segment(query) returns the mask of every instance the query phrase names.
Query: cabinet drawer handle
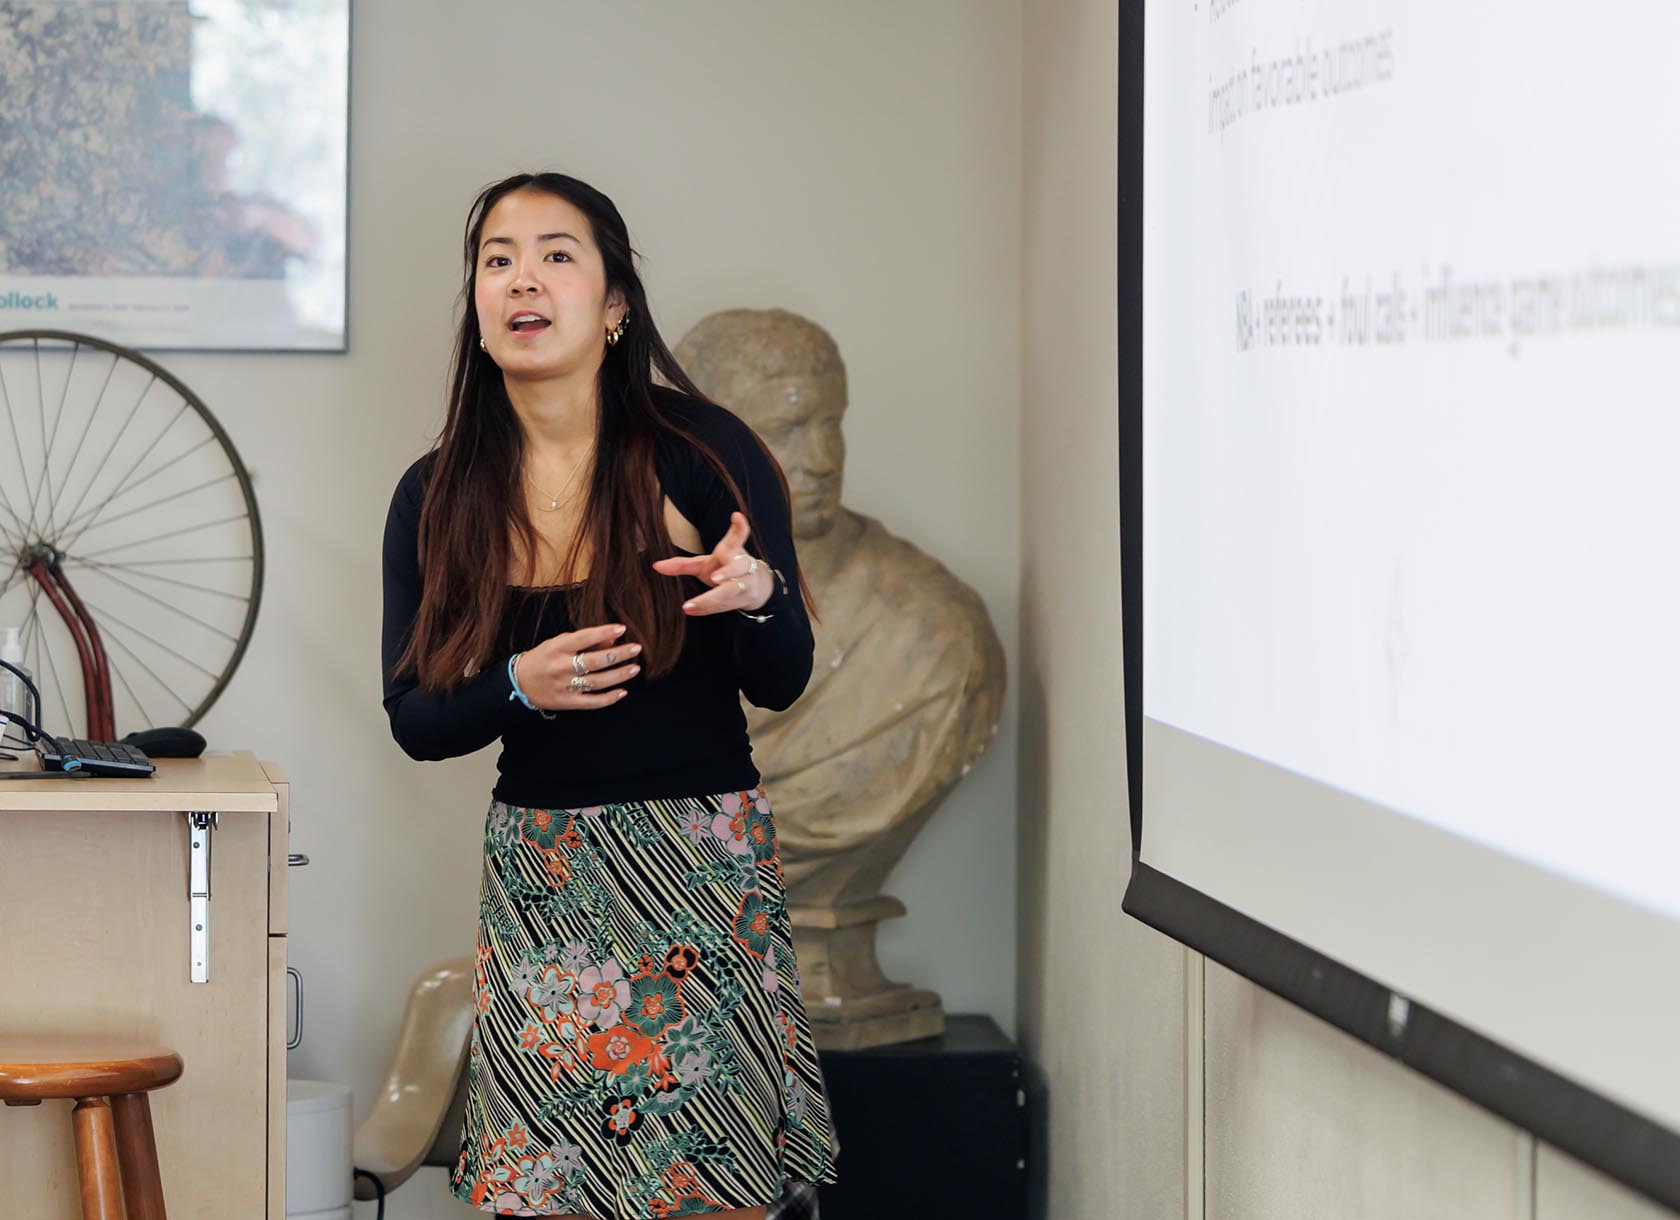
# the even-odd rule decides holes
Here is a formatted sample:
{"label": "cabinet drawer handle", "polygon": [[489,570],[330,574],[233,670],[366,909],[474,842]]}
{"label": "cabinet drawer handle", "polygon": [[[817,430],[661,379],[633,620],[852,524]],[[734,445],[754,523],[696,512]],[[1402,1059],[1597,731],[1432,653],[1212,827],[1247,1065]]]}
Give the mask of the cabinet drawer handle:
{"label": "cabinet drawer handle", "polygon": [[286,1045],[288,1050],[296,1049],[301,1043],[303,1036],[303,981],[301,973],[295,968],[288,966],[285,970],[289,980],[295,984],[295,1019],[293,1036],[289,1038]]}
{"label": "cabinet drawer handle", "polygon": [[300,867],[310,865],[310,858],[307,854],[299,853],[288,853],[287,863],[289,867]]}

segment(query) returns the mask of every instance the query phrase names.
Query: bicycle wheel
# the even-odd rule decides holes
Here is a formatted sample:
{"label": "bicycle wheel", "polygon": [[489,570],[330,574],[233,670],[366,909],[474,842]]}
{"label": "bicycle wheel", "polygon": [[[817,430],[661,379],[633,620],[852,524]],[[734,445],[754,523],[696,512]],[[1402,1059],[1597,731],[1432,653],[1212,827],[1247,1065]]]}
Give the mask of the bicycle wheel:
{"label": "bicycle wheel", "polygon": [[[26,661],[42,694],[42,727],[55,735],[90,736],[101,724],[122,734],[137,728],[195,724],[225,688],[248,647],[260,603],[264,556],[259,512],[249,475],[227,434],[200,398],[166,370],[138,352],[89,336],[53,330],[24,330],[0,334],[0,469],[0,626],[22,627]],[[94,669],[105,675],[106,704],[97,704]]]}

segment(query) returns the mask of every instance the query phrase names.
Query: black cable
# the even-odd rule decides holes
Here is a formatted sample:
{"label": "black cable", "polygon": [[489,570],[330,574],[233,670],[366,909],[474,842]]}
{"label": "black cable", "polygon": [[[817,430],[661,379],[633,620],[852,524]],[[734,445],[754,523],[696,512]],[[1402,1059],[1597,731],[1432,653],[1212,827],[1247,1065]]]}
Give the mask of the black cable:
{"label": "black cable", "polygon": [[8,723],[14,723],[20,726],[33,743],[44,743],[55,753],[64,758],[67,771],[73,771],[81,766],[81,760],[68,752],[60,741],[40,728],[32,722],[13,712],[7,712]]}
{"label": "black cable", "polygon": [[371,1172],[356,1167],[353,1172],[354,1176],[367,1178],[373,1185],[377,1201],[376,1220],[383,1220],[384,1212],[385,1187],[381,1179]]}
{"label": "black cable", "polygon": [[[60,741],[39,727],[41,700],[40,691],[26,672],[9,662],[0,659],[0,669],[16,675],[25,686],[31,697],[29,708],[35,720],[10,710],[4,712],[8,724],[16,724],[22,728],[31,745],[42,742],[63,759],[63,775],[85,779],[80,773],[81,760],[68,752]],[[7,773],[0,778],[15,779],[26,777],[41,778],[37,773]]]}
{"label": "black cable", "polygon": [[[31,702],[24,710],[26,715],[38,722],[41,718],[41,710],[42,704],[40,691],[26,671],[0,658],[0,668],[13,674],[22,682],[31,698]],[[28,721],[23,717],[16,718],[27,725]],[[16,714],[6,710],[8,718]],[[37,730],[37,735],[46,736]]]}

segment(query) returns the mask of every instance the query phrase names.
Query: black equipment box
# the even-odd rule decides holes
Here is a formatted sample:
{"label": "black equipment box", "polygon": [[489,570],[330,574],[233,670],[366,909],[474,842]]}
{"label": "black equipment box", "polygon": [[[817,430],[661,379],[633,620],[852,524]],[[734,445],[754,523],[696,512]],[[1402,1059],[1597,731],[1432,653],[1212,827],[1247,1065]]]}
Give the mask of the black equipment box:
{"label": "black equipment box", "polygon": [[1026,1220],[1028,1192],[1028,1121],[1026,1085],[1020,1052],[988,1016],[954,1015],[943,1036],[854,1051],[823,1051],[819,1057],[839,1139],[838,1182],[819,1188],[821,1220],[879,1220],[887,1216],[985,1217],[989,1220]]}

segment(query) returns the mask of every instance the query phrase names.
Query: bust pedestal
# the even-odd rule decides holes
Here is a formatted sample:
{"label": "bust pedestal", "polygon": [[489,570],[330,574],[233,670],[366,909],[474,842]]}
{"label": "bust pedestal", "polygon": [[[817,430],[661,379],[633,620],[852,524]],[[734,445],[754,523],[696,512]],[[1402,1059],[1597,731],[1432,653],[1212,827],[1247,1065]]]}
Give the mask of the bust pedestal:
{"label": "bust pedestal", "polygon": [[907,909],[899,899],[884,894],[863,902],[825,906],[789,905],[792,934],[811,1033],[818,1050],[850,1050],[942,1035],[945,1031],[945,1013],[938,993],[887,980],[877,961],[875,939],[879,921],[904,915]]}

